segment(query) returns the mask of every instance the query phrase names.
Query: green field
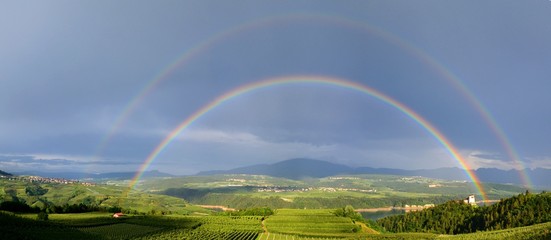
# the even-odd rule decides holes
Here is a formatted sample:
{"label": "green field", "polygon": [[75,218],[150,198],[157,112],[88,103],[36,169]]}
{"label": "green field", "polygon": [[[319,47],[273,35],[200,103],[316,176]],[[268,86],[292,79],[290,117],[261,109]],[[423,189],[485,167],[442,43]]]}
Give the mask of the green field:
{"label": "green field", "polygon": [[357,225],[349,218],[335,216],[330,210],[307,210],[285,209],[278,209],[275,215],[269,217],[264,221],[268,233],[289,234],[304,237],[332,237],[357,236],[361,231],[361,226]]}
{"label": "green field", "polygon": [[[42,208],[53,205],[59,206],[84,204],[107,208],[117,206],[126,209],[131,209],[139,213],[150,213],[165,214],[169,213],[188,214],[192,214],[196,213],[207,214],[211,212],[205,209],[193,206],[183,199],[165,195],[150,193],[134,190],[128,192],[128,188],[117,186],[100,184],[92,186],[87,186],[76,184],[31,183],[27,181],[0,179],[0,202],[5,201],[17,201],[22,202],[34,207]],[[33,194],[27,190],[31,188],[35,189],[38,188],[42,190],[39,194]]]}
{"label": "green field", "polygon": [[[418,177],[389,176],[385,175],[361,175],[339,176],[299,181],[259,175],[234,174],[233,175],[196,176],[151,179],[141,180],[135,189],[128,192],[127,181],[108,181],[103,184],[88,186],[77,184],[30,183],[26,181],[12,181],[0,178],[0,201],[19,201],[38,208],[54,205],[59,206],[78,204],[93,205],[106,208],[117,206],[137,213],[156,214],[210,214],[207,210],[192,205],[218,205],[237,209],[266,206],[273,208],[321,209],[336,208],[351,204],[354,208],[370,208],[411,205],[438,204],[454,199],[459,199],[476,192],[471,183],[466,182],[448,181]],[[497,199],[513,196],[526,190],[520,187],[498,184],[483,184],[490,198]]]}
{"label": "green field", "polygon": [[257,216],[184,216],[179,215],[167,216],[128,216],[122,219],[114,219],[109,217],[104,213],[63,214],[50,214],[50,221],[35,221],[32,214],[27,214],[23,216],[5,212],[0,212],[0,239],[14,239],[199,239],[239,239],[250,240],[257,239],[262,240],[305,239],[421,239],[551,239],[551,222],[524,227],[503,230],[454,235],[443,235],[428,233],[377,233],[358,222],[354,223],[351,219],[333,215],[330,210],[314,210],[278,209],[275,215],[264,218]]}
{"label": "green field", "polygon": [[[231,175],[196,176],[156,179],[149,179],[142,181],[138,187],[144,192],[160,193],[185,199],[191,203],[205,205],[219,205],[237,209],[244,208],[267,206],[273,208],[295,208],[299,209],[308,208],[337,208],[346,205],[351,205],[356,208],[373,208],[394,206],[434,204],[443,203],[450,200],[463,198],[471,194],[475,194],[477,199],[481,199],[472,183],[461,181],[453,181],[433,179],[422,177],[411,177],[384,175],[347,175],[305,180],[291,180],[258,175],[231,174]],[[498,184],[482,184],[490,199],[499,199],[509,197],[525,191],[526,189],[517,186]]]}
{"label": "green field", "polygon": [[[551,222],[524,227],[493,231],[454,235],[445,235],[433,233],[410,232],[398,233],[378,232],[368,226],[386,231],[376,223],[334,215],[335,209],[348,205],[356,207],[381,207],[443,202],[452,199],[460,199],[473,191],[470,183],[439,180],[417,177],[371,175],[341,176],[299,181],[253,175],[221,175],[217,176],[199,176],[178,178],[150,179],[141,181],[138,189],[128,192],[124,181],[111,181],[107,184],[94,185],[37,183],[0,179],[0,202],[16,201],[49,211],[48,221],[37,220],[37,213],[15,214],[8,212],[0,212],[0,239],[236,239],[262,239],[439,239],[551,239]],[[220,214],[190,204],[188,200],[193,203],[228,206],[237,208],[272,207],[274,214],[270,216],[240,216],[239,212]],[[50,211],[51,206],[66,206],[84,204],[103,207],[104,212],[72,213],[55,214]],[[508,185],[494,184],[484,184],[490,196],[508,197],[523,192],[522,188]],[[115,206],[123,208],[127,215],[117,220],[106,209]],[[172,187],[174,193],[195,194],[191,199],[165,195],[170,188],[165,187]]]}

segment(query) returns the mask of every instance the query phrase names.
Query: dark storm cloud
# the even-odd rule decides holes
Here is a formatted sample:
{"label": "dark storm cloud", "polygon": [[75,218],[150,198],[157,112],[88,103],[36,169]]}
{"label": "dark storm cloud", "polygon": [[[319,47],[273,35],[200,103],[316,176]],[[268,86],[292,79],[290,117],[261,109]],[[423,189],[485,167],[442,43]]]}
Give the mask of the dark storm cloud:
{"label": "dark storm cloud", "polygon": [[[332,2],[304,1],[292,3],[251,1],[237,4],[220,1],[189,1],[154,3],[146,1],[98,2],[36,2],[32,4],[8,3],[0,10],[0,110],[0,154],[20,156],[11,160],[3,158],[2,163],[40,164],[35,152],[65,157],[43,160],[57,166],[104,166],[142,163],[151,151],[181,122],[214,98],[240,85],[272,77],[305,74],[343,78],[370,86],[405,104],[428,120],[480,168],[498,162],[505,168],[509,163],[506,151],[480,114],[443,74],[403,46],[376,32],[329,19],[341,19],[375,27],[417,48],[463,82],[494,117],[522,159],[536,166],[546,166],[551,154],[547,139],[551,133],[549,101],[551,49],[550,3],[546,1],[520,2],[490,1],[478,4],[459,2],[376,2],[372,1]],[[159,168],[174,164],[174,170],[188,162],[202,162],[195,170],[204,170],[231,157],[225,167],[303,156],[338,161],[353,165],[399,166],[401,162],[413,162],[415,166],[432,166],[428,159],[440,159],[439,165],[454,165],[443,149],[426,130],[398,110],[364,94],[335,87],[311,85],[273,87],[252,92],[228,101],[199,119],[162,153],[158,162]],[[194,50],[198,52],[184,64],[176,68],[148,94],[143,96],[117,129],[112,128],[143,88],[182,55]],[[219,34],[230,29],[240,30],[223,35]],[[80,156],[76,162],[66,156]]]}

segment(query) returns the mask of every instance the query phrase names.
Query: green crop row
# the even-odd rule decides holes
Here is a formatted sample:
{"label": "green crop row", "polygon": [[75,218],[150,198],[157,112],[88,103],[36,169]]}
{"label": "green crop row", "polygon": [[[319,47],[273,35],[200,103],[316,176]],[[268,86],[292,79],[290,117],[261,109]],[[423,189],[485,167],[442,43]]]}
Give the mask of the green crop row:
{"label": "green crop row", "polygon": [[219,239],[234,240],[253,240],[258,238],[258,232],[234,231],[214,231],[198,229],[196,230],[176,229],[174,230],[161,232],[144,236],[136,239],[141,240],[170,240],[174,239],[199,240]]}
{"label": "green crop row", "polygon": [[91,227],[78,228],[80,231],[97,235],[110,239],[128,239],[137,236],[145,235],[145,234],[156,231],[161,230],[161,228],[124,223],[120,223],[118,224],[114,224],[101,226]]}
{"label": "green crop row", "polygon": [[328,237],[330,238],[322,237],[303,237],[295,235],[282,234],[274,233],[261,233],[257,239],[258,240],[342,240],[343,238],[338,237],[340,238]]}
{"label": "green crop row", "polygon": [[466,240],[469,239],[516,239],[520,240],[539,239],[551,239],[551,221],[546,223],[538,224],[530,226],[524,227],[520,227],[502,230],[480,232],[468,234],[463,234],[446,236],[441,238],[448,239]]}

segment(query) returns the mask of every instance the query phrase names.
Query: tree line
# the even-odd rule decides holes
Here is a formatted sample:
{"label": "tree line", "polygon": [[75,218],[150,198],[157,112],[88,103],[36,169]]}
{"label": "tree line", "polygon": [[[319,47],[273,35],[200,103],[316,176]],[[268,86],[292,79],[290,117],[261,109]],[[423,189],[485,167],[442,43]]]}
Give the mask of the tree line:
{"label": "tree line", "polygon": [[470,233],[478,231],[496,230],[533,225],[534,224],[547,222],[551,221],[551,193],[543,192],[539,194],[534,194],[527,192],[510,198],[504,199],[493,205],[480,207],[467,204],[462,201],[450,201],[435,207],[416,212],[412,212],[401,215],[391,216],[377,220],[377,223],[387,231],[394,232],[427,232],[443,234],[453,234]]}
{"label": "tree line", "polygon": [[35,206],[30,206],[24,202],[20,201],[5,201],[0,203],[0,210],[19,213],[36,213],[40,212],[55,213],[73,213],[96,212],[119,212],[123,210],[117,206],[99,206],[95,204],[86,204],[82,203],[76,204],[71,204],[57,205],[49,204],[42,208]]}

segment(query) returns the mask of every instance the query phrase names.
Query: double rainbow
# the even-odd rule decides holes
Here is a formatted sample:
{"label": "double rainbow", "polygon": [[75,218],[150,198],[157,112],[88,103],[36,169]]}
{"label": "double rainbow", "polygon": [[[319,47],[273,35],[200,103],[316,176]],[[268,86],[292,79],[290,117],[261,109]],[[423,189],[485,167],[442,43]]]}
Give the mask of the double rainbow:
{"label": "double rainbow", "polygon": [[488,200],[479,180],[467,162],[459,153],[457,149],[439,130],[417,113],[402,103],[368,86],[347,80],[336,78],[321,76],[286,76],[258,81],[240,86],[221,95],[216,98],[195,112],[183,121],[166,136],[163,140],[147,157],[129,184],[128,192],[134,187],[141,177],[143,173],[158,156],[183,130],[187,128],[197,120],[210,111],[216,108],[228,100],[249,92],[273,86],[288,84],[320,84],[338,87],[357,91],[366,94],[379,100],[400,111],[422,127],[438,142],[442,145],[453,158],[459,163],[473,183],[475,187],[484,200]]}

